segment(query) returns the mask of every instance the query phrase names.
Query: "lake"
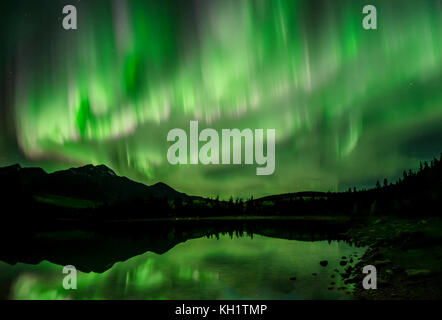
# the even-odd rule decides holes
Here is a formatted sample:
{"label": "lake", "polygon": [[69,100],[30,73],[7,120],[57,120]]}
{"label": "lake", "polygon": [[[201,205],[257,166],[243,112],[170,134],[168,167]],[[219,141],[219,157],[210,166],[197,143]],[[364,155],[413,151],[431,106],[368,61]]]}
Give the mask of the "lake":
{"label": "lake", "polygon": [[[169,248],[160,254],[148,251],[121,261],[109,263],[103,272],[89,272],[77,271],[77,290],[65,290],[61,284],[66,275],[62,273],[63,265],[49,262],[45,260],[34,265],[20,262],[13,265],[0,261],[0,294],[2,299],[334,299],[351,299],[351,288],[344,284],[338,272],[342,272],[346,268],[339,265],[342,257],[352,258],[356,264],[358,257],[362,256],[365,248],[358,248],[343,241],[332,240],[304,241],[274,238],[255,234],[251,236],[247,234],[223,234],[215,236],[208,236],[184,240]],[[319,264],[323,260],[327,260],[328,264],[325,268]],[[65,257],[66,264],[70,259]],[[69,251],[64,256],[69,257]]]}

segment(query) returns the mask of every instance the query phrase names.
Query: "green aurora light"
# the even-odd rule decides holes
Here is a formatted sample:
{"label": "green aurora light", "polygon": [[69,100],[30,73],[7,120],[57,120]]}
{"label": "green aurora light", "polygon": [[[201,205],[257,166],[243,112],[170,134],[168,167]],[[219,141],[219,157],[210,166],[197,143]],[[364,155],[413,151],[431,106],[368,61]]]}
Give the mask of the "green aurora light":
{"label": "green aurora light", "polygon": [[[14,104],[16,135],[21,151],[34,162],[49,160],[65,165],[106,164],[120,174],[148,184],[162,181],[183,192],[208,196],[251,196],[306,190],[341,190],[356,182],[397,175],[404,169],[415,166],[419,157],[401,150],[411,139],[440,125],[442,117],[442,7],[439,1],[370,1],[378,10],[378,31],[362,29],[362,9],[366,2],[357,0],[326,1],[277,0],[237,1],[188,1],[192,15],[187,17],[171,1],[103,1],[78,5],[79,29],[75,31],[58,30],[49,45],[41,48],[35,57],[20,50]],[[167,161],[167,132],[174,128],[187,128],[190,120],[198,120],[202,128],[276,128],[276,171],[271,177],[255,176],[255,166],[172,166]],[[18,37],[19,49],[26,40]],[[436,155],[442,150],[431,150]]]}

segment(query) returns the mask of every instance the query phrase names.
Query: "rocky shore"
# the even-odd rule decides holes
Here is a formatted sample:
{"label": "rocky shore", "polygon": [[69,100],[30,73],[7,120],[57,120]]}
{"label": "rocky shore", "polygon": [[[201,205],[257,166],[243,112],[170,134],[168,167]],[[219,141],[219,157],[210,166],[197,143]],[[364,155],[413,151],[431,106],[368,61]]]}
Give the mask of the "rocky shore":
{"label": "rocky shore", "polygon": [[[408,219],[382,218],[376,217],[367,220],[353,227],[345,234],[349,242],[354,243],[359,246],[368,246],[367,250],[355,266],[349,265],[341,275],[347,285],[354,284],[353,295],[355,299],[385,300],[425,300],[442,298],[442,269],[441,265],[442,251],[442,219],[438,218],[420,219]],[[361,271],[365,265],[372,265],[376,267],[377,273],[377,290],[367,290],[362,287],[363,278],[367,275]]]}

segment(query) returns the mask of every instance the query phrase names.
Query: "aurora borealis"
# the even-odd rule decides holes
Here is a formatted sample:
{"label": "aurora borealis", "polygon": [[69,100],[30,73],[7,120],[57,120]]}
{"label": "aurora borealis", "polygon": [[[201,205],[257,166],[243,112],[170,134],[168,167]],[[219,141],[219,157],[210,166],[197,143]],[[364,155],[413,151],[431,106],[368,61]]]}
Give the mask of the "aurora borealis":
{"label": "aurora borealis", "polygon": [[[417,167],[419,160],[428,160],[442,152],[442,2],[434,0],[372,1],[348,0],[309,1],[295,0],[270,0],[240,1],[227,0],[147,1],[21,1],[2,5],[2,47],[0,55],[0,114],[0,166],[19,161],[27,165],[40,165],[49,170],[87,164],[105,164],[119,174],[147,184],[163,181],[181,192],[206,196],[256,196],[305,190],[335,191],[354,186],[371,186],[378,178],[399,176],[404,169]],[[191,120],[198,120],[202,128],[276,129],[276,169],[272,176],[255,176],[255,166],[229,165],[210,166],[200,165],[173,166],[167,162],[167,132],[174,128],[186,128]],[[62,9],[64,4],[75,4],[78,12],[78,31],[61,29]],[[376,5],[378,30],[362,29],[362,8],[367,4]]]}

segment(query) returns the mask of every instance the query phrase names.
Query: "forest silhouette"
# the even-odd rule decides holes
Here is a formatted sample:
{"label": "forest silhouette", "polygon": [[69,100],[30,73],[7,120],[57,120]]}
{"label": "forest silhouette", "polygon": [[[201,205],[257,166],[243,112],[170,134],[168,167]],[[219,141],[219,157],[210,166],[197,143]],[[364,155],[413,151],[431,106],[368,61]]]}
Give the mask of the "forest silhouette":
{"label": "forest silhouette", "polygon": [[51,219],[92,220],[120,220],[162,218],[202,218],[206,217],[289,216],[343,216],[355,218],[373,215],[387,215],[405,217],[435,216],[439,214],[442,189],[442,154],[440,159],[435,158],[430,162],[422,162],[417,170],[404,170],[401,178],[394,182],[390,182],[386,179],[377,182],[375,187],[369,190],[350,188],[345,192],[300,192],[276,195],[259,198],[221,200],[217,198],[205,198],[181,193],[162,183],[146,186],[123,177],[119,177],[110,169],[104,166],[88,166],[66,170],[48,174],[39,168],[22,168],[18,165],[0,168],[1,186],[0,200],[4,211],[2,219],[22,222],[24,218],[36,222]]}

